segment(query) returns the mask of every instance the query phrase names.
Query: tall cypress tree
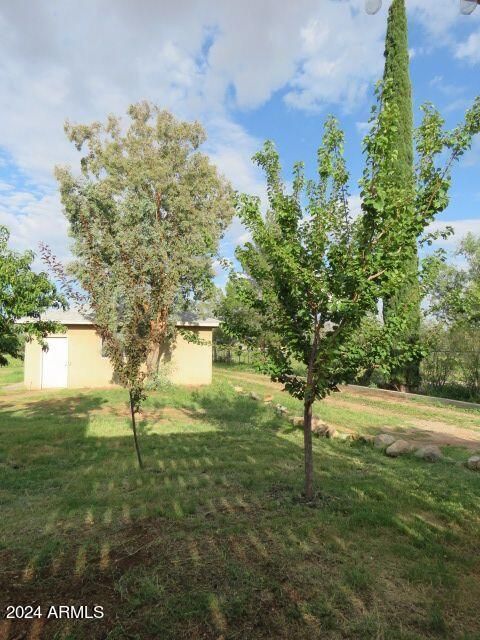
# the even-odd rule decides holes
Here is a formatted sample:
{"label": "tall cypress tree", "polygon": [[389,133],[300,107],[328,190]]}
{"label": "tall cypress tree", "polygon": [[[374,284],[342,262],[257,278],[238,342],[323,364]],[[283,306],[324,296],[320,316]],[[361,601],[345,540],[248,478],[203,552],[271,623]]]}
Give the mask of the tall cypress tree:
{"label": "tall cypress tree", "polygon": [[[405,0],[392,0],[388,17],[385,51],[384,81],[390,80],[389,97],[397,103],[398,115],[396,136],[397,158],[394,168],[400,185],[411,184],[414,190],[413,173],[413,120],[412,93],[409,69],[408,34]],[[420,290],[418,280],[418,257],[417,242],[405,250],[406,260],[405,267],[408,277],[400,290],[391,298],[384,300],[383,313],[385,322],[393,316],[405,318],[405,334],[398,337],[414,346],[418,341],[420,322]],[[391,382],[401,387],[405,387],[411,390],[417,388],[420,380],[418,359],[414,359],[404,367],[393,374]]]}

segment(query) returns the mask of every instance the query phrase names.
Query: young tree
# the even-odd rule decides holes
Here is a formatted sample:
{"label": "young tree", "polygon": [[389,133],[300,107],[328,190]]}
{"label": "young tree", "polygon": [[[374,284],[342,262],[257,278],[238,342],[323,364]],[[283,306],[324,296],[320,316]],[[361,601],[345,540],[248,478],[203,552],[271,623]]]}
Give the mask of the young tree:
{"label": "young tree", "polygon": [[[385,47],[384,82],[391,81],[390,98],[397,105],[398,117],[395,130],[391,133],[396,152],[392,162],[397,184],[407,187],[414,191],[413,124],[412,91],[409,70],[408,29],[405,0],[393,0],[389,9]],[[398,337],[409,347],[415,347],[419,342],[421,294],[417,275],[418,264],[417,238],[413,238],[408,260],[404,264],[406,275],[403,283],[391,297],[385,297],[383,301],[383,312],[385,324],[399,316],[405,317],[403,335]],[[404,364],[391,372],[391,383],[412,390],[417,388],[420,381],[419,358],[413,355],[415,349],[411,349],[411,354]],[[392,356],[400,351],[398,346],[392,350]]]}
{"label": "young tree", "polygon": [[206,138],[200,123],[179,122],[170,114],[144,101],[129,107],[130,125],[124,131],[118,117],[110,116],[106,124],[76,125],[65,124],[66,134],[79,150],[87,149],[81,160],[81,176],[74,176],[68,168],[56,168],[65,215],[69,221],[75,259],[72,271],[80,286],[86,293],[91,311],[113,365],[116,380],[128,390],[135,447],[140,468],[142,463],[138,442],[135,417],[144,398],[147,361],[154,351],[158,352],[175,331],[173,313],[181,305],[202,297],[211,286],[212,276],[211,258],[216,252],[218,241],[231,219],[233,212],[230,187],[199,148]]}
{"label": "young tree", "polygon": [[[56,332],[60,327],[57,323],[41,321],[40,314],[51,307],[65,307],[65,300],[57,291],[55,285],[51,283],[45,273],[36,273],[32,271],[31,266],[35,255],[29,251],[21,253],[12,250],[8,248],[9,233],[6,227],[0,225],[0,366],[8,364],[7,356],[18,357],[21,346],[21,335],[26,334],[29,339],[36,337],[41,343],[48,334]],[[14,323],[23,318],[21,329]]]}
{"label": "young tree", "polygon": [[255,312],[252,308],[245,304],[245,294],[244,289],[253,286],[252,282],[248,279],[236,277],[236,274],[231,274],[225,288],[225,294],[218,302],[215,312],[218,317],[223,323],[223,330],[233,339],[237,336],[242,336],[242,341],[249,346],[254,349],[259,347],[261,341],[262,331],[262,326],[258,312]]}
{"label": "young tree", "polygon": [[[315,399],[321,399],[352,374],[352,365],[348,358],[349,341],[366,315],[375,313],[379,299],[392,296],[405,281],[405,260],[414,259],[415,240],[444,205],[449,184],[451,163],[470,145],[471,136],[480,130],[480,100],[467,114],[466,123],[450,134],[443,133],[441,119],[433,109],[427,108],[417,135],[418,162],[415,193],[408,184],[399,183],[396,173],[398,105],[394,99],[390,100],[391,81],[381,91],[382,107],[374,112],[371,131],[365,140],[366,164],[362,180],[362,214],[354,219],[348,208],[348,177],[343,156],[343,135],[333,117],[327,120],[322,144],[318,153],[318,181],[305,180],[300,163],[295,166],[292,193],[287,193],[282,179],[279,157],[272,143],[268,141],[254,158],[266,174],[269,208],[264,218],[261,212],[259,199],[244,195],[239,198],[237,208],[239,216],[251,233],[252,241],[237,250],[236,254],[250,285],[243,290],[245,303],[258,313],[264,334],[275,337],[266,346],[264,370],[274,380],[282,382],[289,393],[304,401],[305,498],[313,499],[312,408]],[[439,156],[446,146],[452,151],[445,169],[437,167]],[[307,371],[306,378],[294,374],[294,362],[303,361]],[[398,331],[404,330],[406,321],[396,318]],[[379,346],[378,357],[386,359],[386,349]]]}
{"label": "young tree", "polygon": [[433,280],[430,293],[430,313],[451,325],[456,324],[463,324],[480,325],[480,237],[470,233],[459,243],[456,255],[461,257],[465,263],[465,266],[437,261],[436,276]]}

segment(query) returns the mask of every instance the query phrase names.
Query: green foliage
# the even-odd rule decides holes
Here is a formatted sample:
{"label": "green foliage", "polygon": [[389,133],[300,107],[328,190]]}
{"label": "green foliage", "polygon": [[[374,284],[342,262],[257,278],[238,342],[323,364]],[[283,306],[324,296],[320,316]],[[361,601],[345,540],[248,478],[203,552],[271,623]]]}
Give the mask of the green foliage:
{"label": "green foliage", "polygon": [[[407,185],[413,191],[413,125],[412,92],[409,70],[408,27],[404,0],[392,0],[389,11],[385,47],[384,82],[391,82],[390,99],[396,104],[398,116],[395,130],[392,134],[396,151],[393,161],[393,166],[398,184]],[[392,345],[391,358],[403,361],[396,368],[391,366],[390,380],[393,384],[400,385],[406,384],[408,388],[417,388],[419,381],[418,337],[420,325],[420,292],[418,278],[417,238],[414,238],[404,264],[406,275],[404,282],[391,297],[386,297],[383,301],[383,316],[386,324],[400,317],[405,319],[405,327],[401,334],[397,334],[398,341],[406,345],[410,354],[409,358],[402,357],[407,352],[398,345]]]}
{"label": "green foliage", "polygon": [[[392,461],[370,445],[315,438],[314,454],[322,484],[322,507],[311,509],[291,497],[300,490],[299,467],[302,463],[302,435],[268,406],[234,393],[232,384],[262,395],[270,393],[281,404],[286,396],[263,376],[239,374],[231,368],[215,372],[213,386],[198,389],[172,387],[163,393],[152,393],[145,404],[150,416],[144,441],[145,454],[160,471],[140,480],[133,464],[129,430],[124,418],[125,400],[123,390],[63,390],[25,394],[10,391],[0,415],[0,449],[3,598],[26,604],[33,596],[40,605],[78,599],[78,590],[115,613],[97,621],[54,621],[40,638],[73,637],[77,640],[105,638],[219,638],[218,620],[225,620],[224,638],[317,640],[381,638],[392,640],[438,638],[430,628],[432,603],[438,603],[447,624],[446,638],[478,637],[478,507],[480,477],[462,465],[469,451],[447,447],[445,457],[456,457],[458,465],[445,459],[431,466],[409,455]],[[480,429],[480,413],[439,406],[426,400],[397,403],[346,391],[318,408],[321,418],[360,433],[381,433],[387,423],[401,435],[407,423],[435,419],[472,434]],[[285,401],[297,416],[302,404],[289,396]],[[12,579],[28,570],[28,580]]]}
{"label": "green foliage", "polygon": [[436,317],[450,324],[463,323],[480,324],[480,237],[470,233],[458,244],[456,255],[463,259],[464,266],[459,266],[455,264],[448,264],[440,258],[433,262],[433,276],[431,280],[430,295],[430,313]]}
{"label": "green foliage", "polygon": [[[31,266],[35,255],[30,251],[19,253],[8,248],[9,233],[6,227],[0,225],[0,365],[4,366],[8,364],[7,355],[15,358],[19,357],[25,335],[28,339],[37,338],[41,343],[48,333],[53,333],[62,328],[56,323],[40,321],[40,314],[51,307],[65,307],[65,300],[58,293],[55,285],[51,283],[45,273],[36,273],[32,271]],[[21,327],[14,323],[21,318],[25,319]]]}
{"label": "green foliage", "polygon": [[7,359],[7,365],[0,367],[0,386],[11,384],[20,383],[23,379],[23,360],[19,358],[17,359],[9,357]]}
{"label": "green foliage", "polygon": [[126,131],[117,117],[110,116],[106,124],[76,125],[65,124],[66,134],[79,150],[87,149],[81,160],[81,176],[74,176],[68,168],[56,168],[65,214],[70,224],[75,260],[72,271],[85,292],[118,381],[130,391],[133,421],[144,397],[144,384],[148,355],[174,336],[174,310],[207,295],[212,286],[212,260],[220,237],[232,217],[231,194],[229,186],[199,148],[206,138],[200,123],[179,122],[171,114],[143,101],[128,108],[130,123]]}
{"label": "green foliage", "polygon": [[[304,177],[301,164],[295,165],[292,192],[288,193],[282,180],[279,155],[270,141],[254,158],[266,175],[269,209],[263,217],[259,199],[245,195],[239,196],[237,203],[238,215],[251,233],[252,240],[237,250],[236,255],[243,269],[240,281],[243,305],[254,311],[265,343],[263,369],[274,380],[282,382],[287,390],[305,403],[306,467],[309,456],[309,419],[311,405],[316,398],[323,398],[340,383],[350,379],[367,356],[360,348],[352,358],[352,336],[366,316],[375,314],[379,299],[392,297],[406,282],[405,262],[416,258],[416,240],[443,206],[449,183],[451,163],[467,148],[474,131],[480,129],[480,100],[467,115],[466,123],[447,136],[436,126],[435,113],[428,108],[417,136],[418,162],[415,191],[408,183],[398,180],[395,164],[398,152],[396,142],[398,111],[391,80],[378,90],[381,106],[373,111],[371,131],[364,140],[365,168],[361,182],[362,214],[354,219],[348,208],[348,177],[343,156],[344,137],[334,117],[326,121],[322,145],[318,152],[318,178],[315,182]],[[405,316],[394,316],[386,325],[385,333],[393,340],[404,332],[409,322]],[[446,146],[453,150],[445,170],[437,170],[436,160]],[[375,346],[377,359],[387,362],[391,355],[387,343],[380,342]],[[307,370],[307,378],[294,374],[293,362],[302,362]],[[235,322],[229,328],[233,332],[251,331],[251,327]]]}
{"label": "green foliage", "polygon": [[258,311],[252,306],[251,302],[254,297],[250,290],[255,284],[249,279],[240,277],[233,272],[226,285],[224,296],[219,300],[215,310],[216,314],[223,322],[223,329],[226,334],[234,337],[241,336],[243,341],[247,344],[253,347],[257,347],[261,338],[262,327]]}
{"label": "green foliage", "polygon": [[467,325],[463,323],[449,325],[441,321],[435,321],[427,324],[422,331],[422,341],[424,345],[426,355],[422,365],[423,387],[426,392],[432,392],[445,397],[452,397],[476,402],[480,400],[480,327]]}
{"label": "green foliage", "polygon": [[399,182],[412,180],[413,168],[413,124],[412,101],[412,90],[409,69],[408,34],[408,27],[405,6],[405,0],[393,0],[389,9],[385,46],[385,53],[384,82],[390,80],[393,84],[390,99],[396,104],[398,112],[394,142],[397,152],[394,162],[395,172]]}

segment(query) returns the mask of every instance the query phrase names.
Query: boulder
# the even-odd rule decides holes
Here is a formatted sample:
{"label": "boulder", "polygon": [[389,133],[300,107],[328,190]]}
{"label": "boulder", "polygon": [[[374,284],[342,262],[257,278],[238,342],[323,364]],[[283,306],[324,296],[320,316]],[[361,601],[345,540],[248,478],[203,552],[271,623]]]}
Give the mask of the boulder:
{"label": "boulder", "polygon": [[233,387],[235,392],[239,393],[243,393],[243,391],[244,391],[242,387],[238,386],[235,386]]}
{"label": "boulder", "polygon": [[326,422],[319,417],[317,416],[312,416],[312,427],[328,426]]}
{"label": "boulder", "polygon": [[439,447],[435,445],[428,445],[415,450],[415,456],[426,461],[431,462],[435,462],[441,460],[443,456],[441,451]]}
{"label": "boulder", "polygon": [[408,453],[412,451],[414,447],[411,443],[405,440],[400,440],[395,441],[394,443],[387,447],[385,452],[387,456],[393,457],[397,457],[404,454]]}
{"label": "boulder", "polygon": [[296,417],[292,417],[291,421],[293,426],[296,427],[303,427],[304,421],[304,417],[302,416],[294,416]]}
{"label": "boulder", "polygon": [[312,433],[319,437],[323,437],[332,438],[336,437],[337,432],[335,428],[328,425],[320,421],[314,425],[312,421]]}
{"label": "boulder", "polygon": [[353,434],[349,433],[341,432],[335,432],[335,434],[333,437],[339,440],[344,441],[348,441],[353,439]]}
{"label": "boulder", "polygon": [[470,470],[479,471],[480,471],[480,455],[477,455],[470,457],[467,462],[467,466]]}
{"label": "boulder", "polygon": [[380,434],[375,437],[374,442],[374,447],[380,449],[384,449],[394,443],[396,439],[395,437],[389,434]]}
{"label": "boulder", "polygon": [[355,439],[360,442],[367,444],[374,444],[375,440],[375,436],[374,436],[370,434],[352,434],[352,438]]}
{"label": "boulder", "polygon": [[283,415],[284,415],[288,414],[288,410],[286,407],[279,404],[277,404],[275,408],[276,408],[277,412]]}
{"label": "boulder", "polygon": [[257,401],[261,399],[259,395],[253,391],[249,393],[249,397],[252,399]]}

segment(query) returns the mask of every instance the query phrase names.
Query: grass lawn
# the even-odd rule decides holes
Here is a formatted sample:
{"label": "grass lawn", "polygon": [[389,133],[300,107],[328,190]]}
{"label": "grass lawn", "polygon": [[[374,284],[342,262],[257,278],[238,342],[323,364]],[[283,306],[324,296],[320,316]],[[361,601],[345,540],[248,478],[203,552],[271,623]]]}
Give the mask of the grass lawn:
{"label": "grass lawn", "polygon": [[0,387],[9,384],[19,383],[23,381],[23,360],[17,359],[9,358],[9,362],[8,366],[0,366]]}
{"label": "grass lawn", "polygon": [[[34,392],[0,391],[0,610],[8,604],[40,605],[45,613],[50,604],[103,605],[106,616],[101,620],[0,621],[0,640],[19,638],[112,639],[361,639],[480,638],[480,475],[449,461],[429,465],[412,457],[391,460],[367,445],[320,439],[314,441],[318,503],[314,508],[299,501],[303,469],[302,435],[268,406],[235,393],[232,384],[272,395],[291,409],[300,405],[262,378],[233,368],[217,367],[213,386],[202,389],[172,389],[150,395],[141,423],[141,444],[148,470],[137,471],[124,390]],[[340,427],[375,432],[386,424],[401,431],[411,421],[426,421],[428,417],[476,435],[480,430],[480,412],[461,411],[425,403],[394,403],[342,392],[316,410]]]}

